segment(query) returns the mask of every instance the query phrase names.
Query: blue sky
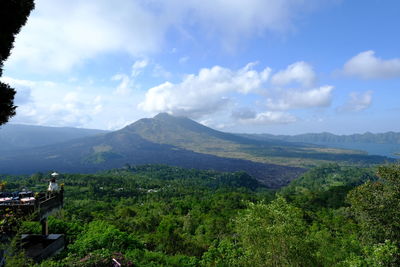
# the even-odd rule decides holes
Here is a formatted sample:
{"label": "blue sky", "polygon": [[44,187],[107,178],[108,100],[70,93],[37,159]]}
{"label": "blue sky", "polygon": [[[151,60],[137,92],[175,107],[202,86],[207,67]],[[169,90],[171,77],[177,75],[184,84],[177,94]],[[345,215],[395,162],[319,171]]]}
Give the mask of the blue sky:
{"label": "blue sky", "polygon": [[10,123],[107,129],[118,129],[143,117],[151,117],[160,112],[189,117],[206,125],[223,131],[286,134],[326,131],[341,134],[372,132],[400,131],[399,117],[400,107],[400,68],[399,1],[355,0],[308,0],[186,0],[115,0],[66,1],[37,0],[35,9],[16,40],[14,50],[6,63],[2,80],[11,84],[17,89],[17,114]]}

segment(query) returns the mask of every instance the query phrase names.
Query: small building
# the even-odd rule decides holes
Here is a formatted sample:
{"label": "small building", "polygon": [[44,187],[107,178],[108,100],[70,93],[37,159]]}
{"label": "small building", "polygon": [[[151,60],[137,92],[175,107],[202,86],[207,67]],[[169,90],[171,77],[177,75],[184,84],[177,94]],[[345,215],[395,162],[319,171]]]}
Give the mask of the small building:
{"label": "small building", "polygon": [[[24,221],[28,216],[31,220],[40,222],[42,227],[41,235],[36,235],[24,234],[21,236],[22,246],[27,256],[32,258],[36,261],[40,261],[57,253],[64,249],[65,245],[64,235],[58,234],[49,234],[47,218],[52,214],[63,207],[64,193],[63,186],[58,192],[45,192],[33,194],[33,192],[27,191],[0,194],[0,212],[3,214],[11,214]],[[4,253],[3,250],[0,254],[0,267],[4,262]]]}

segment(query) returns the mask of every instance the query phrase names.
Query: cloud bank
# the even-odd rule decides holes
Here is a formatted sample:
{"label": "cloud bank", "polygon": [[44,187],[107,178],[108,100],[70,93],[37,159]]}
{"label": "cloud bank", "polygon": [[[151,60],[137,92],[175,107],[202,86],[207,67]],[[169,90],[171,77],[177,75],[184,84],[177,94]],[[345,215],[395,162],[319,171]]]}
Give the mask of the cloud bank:
{"label": "cloud bank", "polygon": [[347,61],[344,65],[343,71],[345,75],[358,77],[364,79],[383,79],[396,78],[400,77],[400,58],[389,59],[387,60],[382,59],[375,56],[375,52],[371,50],[362,52]]}
{"label": "cloud bank", "polygon": [[345,104],[341,106],[340,105],[337,109],[338,112],[358,112],[366,109],[371,106],[372,102],[372,93],[373,93],[371,90],[364,92],[354,92],[350,93],[349,98]]}
{"label": "cloud bank", "polygon": [[253,62],[241,69],[235,71],[225,68],[219,66],[215,66],[209,69],[205,68],[200,70],[197,75],[192,74],[185,77],[181,83],[174,84],[169,82],[164,83],[149,89],[145,96],[145,100],[137,106],[144,111],[155,113],[162,112],[167,112],[176,115],[183,115],[196,118],[206,114],[211,114],[223,108],[230,103],[232,97],[231,93],[236,93],[244,95],[251,93],[260,88],[269,78],[270,69],[266,68],[259,72],[252,70]]}
{"label": "cloud bank", "polygon": [[[309,12],[321,3],[320,1],[284,0],[250,0],[246,1],[218,0],[205,0],[201,1],[191,0],[182,1],[178,0],[165,1],[161,0],[144,1],[136,0],[83,0],[37,0],[35,9],[25,26],[17,37],[14,50],[7,64],[14,66],[22,64],[33,71],[50,72],[65,72],[76,66],[84,64],[98,55],[119,52],[126,53],[134,57],[140,57],[159,52],[163,48],[169,33],[173,32],[182,37],[196,40],[196,34],[202,37],[207,36],[214,43],[219,43],[223,47],[234,46],[238,40],[263,35],[269,32],[284,32],[292,28],[299,14]],[[198,33],[193,33],[193,28],[198,29]],[[324,0],[328,3],[334,0]]]}
{"label": "cloud bank", "polygon": [[[289,113],[290,110],[315,108],[320,107],[326,107],[331,106],[333,86],[324,86],[313,88],[306,88],[302,86],[308,86],[315,83],[316,75],[309,64],[302,62],[296,62],[284,70],[279,71],[270,78],[272,70],[268,66],[261,71],[254,70],[256,63],[250,63],[241,69],[235,70],[218,66],[201,69],[198,74],[189,74],[179,83],[166,82],[151,88],[146,92],[145,99],[138,105],[139,109],[151,113],[167,112],[174,115],[187,116],[196,119],[205,119],[217,113],[224,112],[237,122],[247,124],[290,123],[296,121],[297,117]],[[285,87],[286,83],[290,85],[293,80],[301,85],[297,88]],[[247,107],[240,107],[243,99],[248,99],[249,103]],[[281,85],[276,87],[277,82]]]}
{"label": "cloud bank", "polygon": [[[50,81],[34,81],[14,79],[9,77],[2,77],[1,80],[10,84],[17,89],[16,105],[18,105],[17,114],[10,122],[14,123],[52,126],[62,126],[109,129],[118,129],[135,119],[128,114],[132,114],[132,101],[136,96],[127,95],[119,96],[118,94],[106,95],[99,92],[97,87],[49,82]],[[143,116],[143,113],[136,118]]]}
{"label": "cloud bank", "polygon": [[309,90],[286,90],[277,98],[267,98],[267,107],[273,110],[284,110],[297,109],[319,107],[326,107],[330,106],[332,99],[332,94],[333,86],[324,86]]}
{"label": "cloud bank", "polygon": [[279,71],[279,72],[273,75],[272,79],[272,83],[278,86],[282,86],[293,83],[297,83],[305,87],[310,87],[314,85],[316,81],[316,76],[311,65],[305,62],[301,61],[302,62],[297,62],[288,66],[287,69]]}

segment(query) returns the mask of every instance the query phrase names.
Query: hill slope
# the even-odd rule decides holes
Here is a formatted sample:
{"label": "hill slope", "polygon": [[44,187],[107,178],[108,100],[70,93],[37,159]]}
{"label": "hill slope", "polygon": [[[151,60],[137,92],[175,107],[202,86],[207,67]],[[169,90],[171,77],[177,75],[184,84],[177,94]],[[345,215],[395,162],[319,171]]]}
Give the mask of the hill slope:
{"label": "hill slope", "polygon": [[63,172],[91,172],[122,167],[126,164],[144,164],[153,163],[200,169],[212,169],[220,171],[245,171],[267,186],[273,188],[281,187],[305,171],[299,168],[260,163],[239,159],[223,158],[211,155],[198,153],[167,144],[158,144],[145,139],[132,131],[132,127],[128,127],[111,133],[82,138],[58,144],[23,150],[16,152],[4,152],[0,158],[0,173],[18,174],[25,173],[32,173],[42,171],[57,170]]}
{"label": "hill slope", "polygon": [[251,160],[256,162],[277,164],[290,166],[307,167],[329,162],[356,163],[366,164],[373,163],[382,163],[386,159],[383,157],[371,157],[360,151],[330,148],[308,144],[292,142],[292,140],[287,140],[275,138],[256,138],[252,135],[247,136],[243,136],[217,131],[184,117],[176,117],[162,113],[150,119],[142,119],[126,127],[124,130],[134,133],[149,141],[161,144],[169,144],[180,148],[202,153],[214,155],[222,157],[235,158]]}
{"label": "hill slope", "polygon": [[26,125],[10,124],[6,124],[0,128],[0,151],[14,150],[49,145],[89,136],[106,133],[108,131],[65,127],[50,127]]}
{"label": "hill slope", "polygon": [[[386,158],[369,156],[352,151],[323,148],[276,140],[262,141],[217,131],[186,118],[173,116],[166,114],[160,114],[150,119],[142,119],[120,130],[114,132],[71,140],[66,142],[17,151],[3,152],[0,157],[0,173],[31,173],[42,171],[57,170],[63,172],[92,172],[114,168],[120,168],[127,164],[135,165],[142,164],[164,164],[188,168],[205,169],[212,169],[220,171],[244,171],[269,187],[276,188],[285,185],[305,170],[297,166],[311,166],[323,162],[348,162],[364,164],[385,162]],[[273,164],[277,162],[285,164]]]}

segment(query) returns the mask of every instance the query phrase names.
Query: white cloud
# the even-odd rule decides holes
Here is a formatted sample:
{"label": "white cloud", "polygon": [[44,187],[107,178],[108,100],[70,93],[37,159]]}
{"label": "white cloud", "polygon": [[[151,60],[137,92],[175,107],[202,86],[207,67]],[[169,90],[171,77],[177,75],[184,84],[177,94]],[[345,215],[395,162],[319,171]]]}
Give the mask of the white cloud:
{"label": "white cloud", "polygon": [[301,61],[302,62],[297,62],[288,66],[287,69],[280,71],[272,76],[271,81],[274,85],[282,86],[290,84],[294,82],[298,83],[305,87],[310,87],[314,85],[316,81],[316,76],[314,72],[312,67],[308,63]]}
{"label": "white cloud", "polygon": [[57,83],[45,81],[41,81],[21,80],[9,77],[1,77],[1,80],[10,84],[17,90],[17,95],[23,90],[27,91],[24,95],[30,94],[29,98],[20,99],[25,103],[18,104],[17,112],[16,116],[12,118],[11,123],[51,126],[62,126],[79,127],[115,130],[129,123],[146,116],[147,114],[135,108],[144,96],[139,90],[133,90],[127,95],[109,94],[116,89],[111,86],[107,86],[94,79],[94,84],[90,85],[85,81],[74,83]]}
{"label": "white cloud", "polygon": [[372,93],[374,93],[370,90],[362,93],[360,92],[354,92],[350,93],[348,101],[343,105],[337,108],[338,113],[339,112],[358,112],[366,109],[371,106],[372,102]]}
{"label": "white cloud", "polygon": [[263,84],[268,80],[270,69],[267,68],[262,71],[258,72],[252,69],[253,62],[243,68],[235,71],[225,68],[219,66],[215,66],[209,69],[205,68],[200,70],[197,75],[192,74],[185,77],[181,83],[175,84],[168,82],[159,85],[149,89],[146,94],[144,101],[140,103],[138,107],[145,111],[154,113],[161,112],[166,112],[178,115],[185,115],[191,117],[199,117],[206,114],[212,114],[218,110],[225,107],[230,101],[230,93],[247,94],[259,90]]}
{"label": "white cloud", "polygon": [[[206,34],[215,43],[220,43],[224,46],[234,46],[238,40],[272,31],[282,32],[292,28],[298,15],[309,11],[314,7],[320,5],[320,1],[256,0],[241,1],[223,0],[190,0],[184,1],[176,0],[164,1],[160,0],[146,1],[116,0],[112,1],[104,0],[88,0],[84,1],[76,0],[37,0],[35,9],[32,13],[27,24],[17,37],[14,50],[7,64],[14,66],[23,66],[34,71],[51,72],[57,71],[62,72],[69,70],[76,65],[83,64],[100,54],[120,52],[127,53],[135,57],[140,57],[161,51],[167,39],[167,34],[171,32],[189,35],[193,38],[203,39]],[[193,29],[200,29],[201,34],[196,37]],[[332,0],[327,0],[323,2],[335,2]]]}
{"label": "white cloud", "polygon": [[118,81],[120,82],[117,87],[114,91],[113,93],[120,96],[126,96],[132,93],[132,91],[137,85],[135,80],[149,64],[149,62],[146,58],[142,60],[138,60],[134,62],[132,66],[132,70],[130,76],[128,74],[118,73],[111,77],[112,82],[113,81]]}
{"label": "white cloud", "polygon": [[187,21],[203,30],[202,35],[212,37],[220,37],[219,41],[225,48],[230,49],[239,41],[255,35],[264,35],[271,32],[284,32],[294,28],[294,21],[299,18],[301,13],[303,15],[323,3],[330,3],[335,2],[330,0],[321,1],[283,0],[248,0],[244,1],[236,0],[202,0],[204,1],[190,0],[183,1],[177,0],[164,1],[166,6],[175,11],[173,14],[178,17],[180,22]]}
{"label": "white cloud", "polygon": [[24,123],[27,121],[33,124],[55,126],[85,127],[93,120],[94,116],[102,112],[103,108],[102,99],[100,96],[92,97],[77,91],[74,91],[63,94],[65,95],[59,94],[60,97],[46,103],[42,102],[33,103],[30,107],[30,109],[36,111],[31,114],[27,114],[26,111],[22,110],[17,114],[18,120]]}
{"label": "white cloud", "polygon": [[132,84],[131,79],[128,75],[124,74],[115,74],[111,79],[111,80],[116,81],[120,81],[119,85],[117,87],[114,91],[114,93],[118,95],[125,96],[131,93],[132,89]]}
{"label": "white cloud", "polygon": [[375,52],[371,50],[362,52],[355,56],[345,63],[343,70],[344,74],[351,76],[359,77],[365,79],[369,79],[384,78],[382,79],[395,78],[400,77],[400,58],[396,58],[392,59],[384,60],[375,56]]}
{"label": "white cloud", "polygon": [[267,112],[262,112],[257,114],[252,118],[245,118],[239,119],[239,123],[240,122],[244,124],[259,124],[263,125],[268,124],[281,124],[292,123],[297,121],[297,118],[289,113],[277,111],[265,111]]}
{"label": "white cloud", "polygon": [[[139,75],[147,66],[158,66],[146,60],[139,60],[132,64],[132,68],[135,72],[126,74],[120,73],[112,76],[111,80],[116,81],[115,87],[104,87],[95,79],[91,85],[87,81],[62,84],[43,81],[16,80],[5,76],[2,81],[17,85],[17,91],[25,89],[25,103],[17,112],[16,122],[58,126],[71,126],[101,128],[122,126],[126,123],[138,118],[161,112],[186,116],[207,121],[216,127],[230,127],[234,125],[256,125],[282,123],[291,123],[297,121],[297,117],[285,111],[297,109],[305,109],[330,106],[333,86],[324,86],[311,89],[305,88],[289,88],[291,84],[280,87],[271,87],[271,71],[269,67],[259,70],[254,69],[258,63],[252,62],[237,70],[217,66],[200,69],[197,73],[184,76],[180,82],[165,82],[151,88],[146,92],[132,89],[137,87],[134,75]],[[122,114],[135,114],[126,117]]]}
{"label": "white cloud", "polygon": [[31,87],[40,85],[48,87],[55,87],[56,83],[55,83],[51,81],[35,81],[27,80],[17,79],[10,77],[4,76],[0,78],[3,82],[19,88],[19,87],[23,86],[27,87]]}
{"label": "white cloud", "polygon": [[33,70],[48,71],[66,71],[78,64],[84,64],[86,59],[91,59],[101,53],[118,52],[125,52],[135,56],[145,53],[151,53],[157,51],[163,42],[166,24],[160,23],[156,14],[152,13],[138,1],[131,1],[117,0],[112,2],[104,0],[89,0],[85,1],[73,0],[58,1],[46,0],[37,0],[36,6],[27,23],[22,29],[16,40],[14,49],[10,59],[10,64],[24,63]]}
{"label": "white cloud", "polygon": [[149,63],[147,59],[142,59],[144,60],[139,60],[135,61],[133,65],[132,66],[132,71],[131,75],[132,77],[136,77],[140,75],[143,69],[147,67]]}
{"label": "white cloud", "polygon": [[[305,109],[331,106],[333,86],[323,86],[310,89],[306,88],[268,88],[271,69],[267,67],[263,70],[257,71],[253,69],[256,63],[250,63],[237,71],[217,66],[202,69],[196,74],[187,75],[180,83],[165,82],[148,90],[143,101],[138,106],[141,110],[152,113],[165,112],[176,115],[181,115],[210,122],[210,116],[223,113],[231,115],[221,117],[218,121],[211,120],[213,125],[230,125],[234,122],[242,124],[260,124],[291,123],[297,121],[297,117],[284,111],[298,109]],[[316,79],[311,66],[304,62],[299,62],[289,66],[286,71],[280,72],[285,79],[291,81],[295,80],[305,86],[313,84]],[[243,105],[244,97],[250,101],[247,105]],[[298,67],[305,71],[299,71]],[[281,85],[287,85],[283,81]]]}
{"label": "white cloud", "polygon": [[273,110],[283,110],[298,109],[318,107],[326,107],[330,105],[332,100],[332,94],[333,86],[323,86],[321,87],[305,91],[303,90],[298,90],[288,89],[283,92],[280,96],[273,98],[267,98],[267,107]]}

